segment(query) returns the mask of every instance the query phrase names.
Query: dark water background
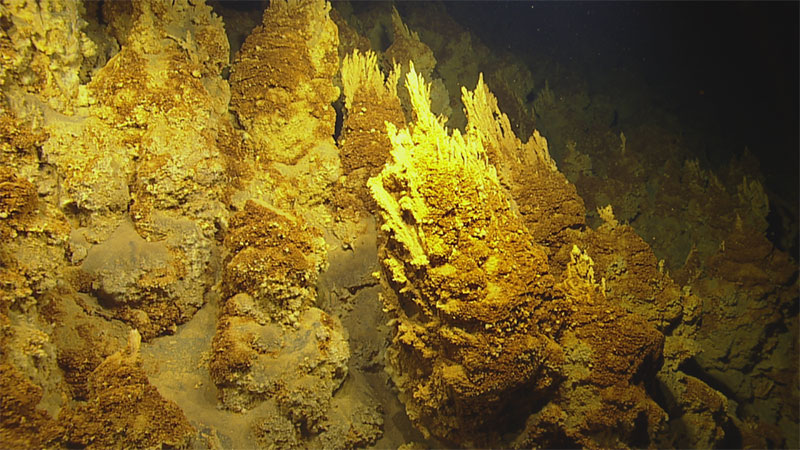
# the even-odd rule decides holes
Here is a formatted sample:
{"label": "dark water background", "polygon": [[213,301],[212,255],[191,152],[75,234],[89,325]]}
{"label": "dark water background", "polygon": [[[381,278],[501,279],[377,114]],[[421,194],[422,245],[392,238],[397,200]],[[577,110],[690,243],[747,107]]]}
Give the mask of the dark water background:
{"label": "dark water background", "polygon": [[[493,50],[503,49],[519,57],[533,72],[537,91],[543,87],[539,61],[555,62],[587,82],[591,94],[618,95],[621,102],[634,98],[674,117],[679,124],[681,134],[691,153],[704,167],[720,173],[728,161],[748,148],[759,161],[765,187],[772,203],[779,202],[783,211],[789,210],[796,227],[800,203],[800,2],[673,2],[535,1],[444,1],[448,14],[476,35]],[[255,26],[268,0],[211,2],[231,9],[252,12]],[[400,13],[426,6],[425,1],[396,1]],[[631,87],[614,75],[621,72],[641,83]],[[376,1],[350,1],[356,10],[370,7]],[[797,232],[784,227],[767,234],[778,245],[776,234]],[[659,117],[636,117],[640,122],[655,121]],[[780,226],[780,219],[771,216],[772,225]],[[798,259],[797,248],[787,249]],[[626,125],[623,121],[618,127],[623,131]]]}
{"label": "dark water background", "polygon": [[619,86],[610,86],[615,80],[600,75],[622,68],[641,76],[661,108],[676,116],[692,139],[692,149],[700,160],[714,170],[747,147],[759,159],[770,196],[792,207],[797,215],[800,163],[800,117],[798,65],[800,52],[798,28],[800,21],[799,2],[447,2],[447,10],[457,20],[467,26],[491,47],[505,47],[511,52],[533,58],[539,55],[556,60],[580,73],[599,91],[613,92]]}

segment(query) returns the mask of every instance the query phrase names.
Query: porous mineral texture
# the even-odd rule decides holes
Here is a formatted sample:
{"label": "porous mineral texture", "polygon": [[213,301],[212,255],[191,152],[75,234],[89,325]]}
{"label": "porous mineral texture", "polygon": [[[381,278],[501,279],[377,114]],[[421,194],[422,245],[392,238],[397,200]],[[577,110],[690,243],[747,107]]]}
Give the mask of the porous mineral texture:
{"label": "porous mineral texture", "polygon": [[692,129],[666,115],[650,116],[658,102],[635,100],[648,114],[637,114],[631,98],[646,99],[622,70],[615,95],[595,92],[602,70],[587,79],[546,54],[515,55],[516,45],[488,46],[456,20],[452,5],[288,0],[229,2],[193,0],[67,1],[0,0],[0,448],[415,448],[438,447],[535,448],[797,448],[798,444],[798,267],[787,250],[796,244],[796,209],[776,196],[749,150],[720,169],[688,144]]}
{"label": "porous mineral texture", "polygon": [[[396,319],[393,343],[387,353],[389,367],[411,420],[425,433],[471,445],[476,430],[496,424],[499,419],[486,412],[508,409],[508,392],[525,391],[534,397],[553,387],[564,355],[548,336],[527,328],[529,316],[542,307],[539,297],[548,287],[546,255],[528,239],[523,224],[510,209],[492,167],[486,162],[480,142],[473,136],[447,136],[441,123],[430,113],[427,88],[412,68],[406,82],[418,118],[412,133],[389,126],[389,135],[393,145],[392,160],[369,184],[383,220],[380,257],[384,270],[386,307]],[[522,320],[521,326],[509,326]]]}
{"label": "porous mineral texture", "polygon": [[40,298],[60,285],[60,269],[66,262],[66,245],[70,226],[58,209],[41,200],[35,183],[39,178],[29,165],[34,160],[39,140],[29,127],[10,114],[3,116],[0,132],[0,149],[4,162],[11,156],[14,163],[0,165],[0,439],[4,446],[23,448],[57,446],[64,430],[55,419],[60,404],[64,397],[61,374],[58,367],[56,343],[48,332],[49,325],[38,318]]}
{"label": "porous mineral texture", "polygon": [[2,166],[0,170],[0,218],[4,219],[0,224],[0,235],[5,241],[17,236],[15,230],[24,229],[26,222],[30,221],[38,204],[38,196],[35,186],[27,180],[16,175],[12,167]]}
{"label": "porous mineral texture", "polygon": [[39,179],[39,164],[37,152],[47,135],[41,130],[34,130],[29,122],[18,119],[3,100],[0,104],[0,164],[10,170],[12,169],[29,181],[33,182]]}
{"label": "porous mineral texture", "polygon": [[[560,250],[571,251],[569,230],[583,230],[586,224],[583,200],[578,196],[575,188],[557,168],[555,161],[550,157],[547,140],[535,129],[525,143],[516,136],[508,116],[500,111],[497,100],[484,82],[481,73],[475,91],[462,90],[468,129],[482,133],[489,162],[497,168],[500,181],[536,242],[551,256]],[[556,274],[563,270],[563,265],[556,265]]]}
{"label": "porous mineral texture", "polygon": [[336,24],[329,18],[330,5],[321,0],[282,0],[272,2],[264,14],[262,24],[249,35],[237,56],[231,70],[232,97],[231,107],[259,150],[259,155],[266,160],[294,164],[311,151],[316,142],[332,139],[336,112],[330,104],[339,97],[339,91],[331,82],[338,69],[337,45],[338,39]]}
{"label": "porous mineral texture", "polygon": [[343,59],[341,71],[345,101],[345,116],[338,144],[342,161],[342,172],[345,177],[338,188],[335,205],[342,209],[353,209],[357,211],[364,211],[368,205],[375,208],[365,182],[368,178],[380,172],[388,158],[391,146],[388,139],[385,123],[391,123],[400,128],[406,124],[402,109],[397,94],[397,84],[400,74],[400,67],[396,64],[393,71],[386,78],[378,69],[376,53],[371,51],[363,54],[357,50]]}
{"label": "porous mineral texture", "polygon": [[[653,378],[660,365],[663,336],[642,319],[606,302],[601,286],[594,278],[591,259],[576,247],[561,280],[551,275],[546,251],[532,237],[519,213],[513,210],[490,159],[499,155],[484,150],[483,136],[490,134],[486,123],[470,123],[464,136],[455,130],[450,136],[430,110],[429,88],[411,66],[406,83],[417,120],[409,130],[387,125],[392,146],[392,160],[369,184],[382,219],[379,255],[383,269],[384,301],[394,324],[394,336],[387,354],[387,365],[411,420],[424,433],[458,445],[484,445],[497,440],[508,428],[508,416],[555,409],[572,420],[548,424],[533,415],[517,445],[570,446],[618,446],[659,429],[666,415],[645,393],[643,384]],[[539,147],[538,157],[544,162],[550,161],[545,147]],[[524,437],[549,429],[551,434],[528,439]],[[601,429],[614,430],[608,437],[597,434]]]}
{"label": "porous mineral texture", "polygon": [[223,271],[223,296],[228,299],[240,293],[246,293],[253,298],[268,320],[277,320],[291,324],[301,312],[313,304],[316,297],[315,287],[319,272],[326,267],[326,246],[318,230],[307,225],[303,219],[292,217],[249,200],[242,211],[232,216],[224,245],[229,252]]}
{"label": "porous mineral texture", "polygon": [[13,89],[20,89],[36,96],[54,110],[71,115],[80,101],[85,99],[85,82],[93,65],[104,62],[98,59],[98,47],[85,32],[87,24],[83,17],[85,10],[83,2],[57,0],[42,2],[33,2],[22,0],[9,0],[0,4],[0,14],[5,24],[0,31],[0,85],[9,91]]}
{"label": "porous mineral texture", "polygon": [[0,250],[3,294],[0,298],[0,313],[8,314],[10,309],[26,312],[35,310],[36,303],[35,296],[41,295],[57,286],[60,266],[66,262],[67,242],[70,230],[70,226],[63,214],[56,208],[39,200],[35,186],[8,167],[0,167],[0,234],[3,244]]}
{"label": "porous mineral texture", "polygon": [[[668,405],[673,429],[674,446],[704,447],[731,444],[739,437],[755,446],[796,446],[798,410],[781,399],[798,398],[797,383],[786,383],[785,374],[797,372],[797,262],[767,238],[769,218],[775,226],[787,209],[766,194],[756,158],[748,150],[714,172],[692,153],[684,131],[667,122],[639,123],[629,119],[624,132],[611,132],[607,127],[595,124],[578,130],[571,124],[592,122],[588,115],[600,115],[607,102],[594,100],[586,109],[586,87],[569,87],[559,84],[558,92],[541,93],[542,105],[547,97],[551,103],[537,111],[553,145],[566,150],[565,172],[585,201],[591,222],[612,206],[617,226],[601,225],[596,234],[582,241],[598,263],[599,273],[606,278],[609,293],[668,334],[668,341],[675,339],[693,344],[679,347],[696,348],[672,369],[660,372],[664,397],[676,400]],[[711,386],[727,399],[724,404],[683,399],[683,393],[697,393],[699,384]],[[692,392],[684,388],[685,377],[695,378]]]}
{"label": "porous mineral texture", "polygon": [[231,200],[239,209],[248,198],[259,198],[287,210],[300,209],[302,214],[320,226],[330,220],[328,211],[322,206],[330,196],[329,186],[338,180],[341,173],[339,153],[333,138],[336,124],[336,111],[332,104],[341,94],[333,82],[339,68],[337,26],[329,17],[330,4],[322,0],[280,0],[271,3],[264,12],[262,22],[248,37],[237,54],[232,65],[230,79],[232,96],[230,104],[245,132],[243,141],[253,154],[252,165],[258,168],[253,179],[246,184],[242,194]]}
{"label": "porous mineral texture", "polygon": [[40,448],[53,446],[57,442],[63,432],[62,428],[47,411],[37,408],[42,396],[42,389],[37,385],[31,382],[12,365],[1,363],[0,368],[0,441],[5,446],[16,448]]}
{"label": "porous mineral texture", "polygon": [[[215,235],[227,213],[221,200],[226,173],[225,160],[216,146],[218,130],[224,126],[227,100],[227,85],[220,75],[228,57],[227,43],[220,19],[211,13],[209,6],[178,2],[166,9],[160,2],[105,3],[110,28],[117,31],[123,46],[95,75],[87,86],[89,108],[69,119],[46,113],[45,128],[51,135],[42,148],[43,161],[55,168],[62,180],[57,203],[68,210],[75,226],[71,238],[73,264],[89,259],[84,269],[96,279],[91,291],[102,297],[116,316],[138,328],[145,340],[175,330],[175,325],[187,321],[202,304],[210,282],[206,275],[212,260]],[[130,272],[120,272],[152,257],[158,260]],[[126,255],[117,245],[132,245],[134,252]],[[117,268],[103,266],[110,261],[118,263]],[[171,32],[177,29],[182,30],[178,37]]]}
{"label": "porous mineral texture", "polygon": [[252,430],[261,446],[295,446],[304,443],[342,439],[339,419],[351,420],[353,430],[361,430],[348,439],[354,442],[372,442],[380,430],[374,427],[365,427],[364,423],[377,423],[374,406],[340,404],[334,408],[333,395],[348,374],[349,346],[339,320],[314,306],[316,280],[325,258],[324,242],[315,230],[307,227],[302,219],[291,217],[250,201],[243,210],[232,217],[225,245],[230,254],[223,270],[223,294],[225,298],[212,344],[210,373],[219,390],[219,398],[224,407],[236,411],[254,410]]}
{"label": "porous mineral texture", "polygon": [[139,353],[140,337],[135,330],[131,332],[126,348],[108,357],[88,376],[88,402],[61,411],[59,418],[65,423],[65,441],[67,445],[89,448],[178,448],[187,446],[196,432],[176,404],[163,398],[149,382],[142,368]]}
{"label": "porous mineral texture", "polygon": [[[665,362],[656,376],[657,382],[647,383],[648,392],[659,392],[660,405],[667,415],[662,425],[648,433],[649,444],[659,447],[685,447],[700,448],[722,446],[730,437],[727,398],[704,381],[687,373],[685,368],[700,350],[700,345],[693,337],[696,333],[702,306],[699,298],[675,283],[664,270],[649,247],[630,226],[619,224],[613,215],[613,211],[609,208],[602,213],[606,222],[595,230],[589,229],[581,233],[574,231],[569,233],[577,244],[593,255],[593,273],[601,280],[607,301],[620,309],[631,312],[665,334],[663,357]],[[574,257],[562,251],[553,256],[555,260],[564,259],[568,267]]]}

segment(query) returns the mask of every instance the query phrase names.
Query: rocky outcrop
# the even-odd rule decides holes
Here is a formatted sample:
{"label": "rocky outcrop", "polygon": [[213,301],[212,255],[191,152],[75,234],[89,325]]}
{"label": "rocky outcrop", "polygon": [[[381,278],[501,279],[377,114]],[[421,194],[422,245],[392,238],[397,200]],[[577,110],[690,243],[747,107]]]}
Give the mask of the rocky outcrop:
{"label": "rocky outcrop", "polygon": [[[666,414],[646,395],[644,384],[653,380],[661,361],[663,336],[644,320],[606,301],[604,289],[594,278],[591,258],[573,246],[572,258],[560,278],[551,273],[547,254],[528,230],[520,214],[513,209],[490,158],[498,161],[508,149],[498,140],[488,142],[491,153],[484,149],[484,136],[493,136],[495,121],[481,122],[473,118],[463,136],[456,130],[449,136],[441,123],[430,111],[429,88],[412,67],[406,83],[417,120],[410,129],[399,130],[387,123],[393,148],[391,161],[369,184],[382,218],[379,257],[383,266],[384,300],[395,327],[387,363],[410,418],[421,431],[458,445],[479,446],[497,441],[508,428],[507,417],[534,413],[514,445],[571,446],[617,446],[658,431],[662,426]],[[545,146],[533,142],[532,163],[554,172]],[[465,92],[465,105],[477,101],[472,93]],[[596,434],[600,429],[615,430],[605,438]],[[478,102],[489,98],[482,92]]]}

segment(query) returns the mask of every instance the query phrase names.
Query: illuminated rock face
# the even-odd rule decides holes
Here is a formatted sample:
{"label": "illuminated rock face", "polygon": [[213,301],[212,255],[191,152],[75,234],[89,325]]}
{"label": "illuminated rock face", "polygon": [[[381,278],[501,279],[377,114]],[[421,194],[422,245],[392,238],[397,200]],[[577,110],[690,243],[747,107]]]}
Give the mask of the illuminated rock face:
{"label": "illuminated rock face", "polygon": [[[229,49],[220,17],[213,14],[209,6],[177,2],[169,9],[159,2],[108,2],[99,13],[106,17],[110,29],[123,47],[92,74],[91,81],[81,86],[73,100],[80,107],[73,117],[50,116],[43,124],[50,138],[42,145],[41,160],[55,168],[63,181],[54,195],[59,207],[66,208],[74,226],[72,263],[80,264],[86,255],[91,260],[82,269],[96,280],[90,293],[104,299],[113,316],[140,330],[143,340],[174,332],[178,324],[187,322],[205,301],[204,296],[212,283],[206,278],[214,253],[214,234],[227,213],[221,199],[225,165],[216,142],[217,130],[222,127],[227,111],[227,82],[220,77]],[[125,260],[125,248],[136,248],[135,254],[152,255],[142,241],[162,241],[156,260],[141,266],[139,260],[129,260],[123,265],[104,267],[102,263]],[[37,95],[52,103],[56,98],[51,90],[43,90]],[[101,246],[91,251],[92,243]]]}
{"label": "illuminated rock face", "polygon": [[243,130],[241,142],[252,156],[253,178],[232,201],[240,208],[249,196],[259,198],[283,209],[305,208],[304,214],[319,216],[311,222],[320,227],[329,220],[328,213],[322,205],[330,198],[329,185],[337,181],[341,175],[339,151],[333,138],[336,125],[336,111],[332,104],[340,95],[340,91],[332,82],[339,69],[337,25],[329,18],[330,4],[322,0],[282,0],[272,2],[264,12],[261,23],[250,34],[233,60],[230,77],[231,94],[230,106]]}
{"label": "illuminated rock face", "polygon": [[92,448],[115,448],[128,445],[132,447],[149,448],[169,447],[182,448],[189,445],[196,431],[179,407],[173,402],[163,398],[155,387],[150,384],[143,368],[139,352],[141,337],[134,329],[130,334],[127,346],[104,360],[88,377],[88,402],[68,407],[61,413],[64,421],[70,425],[65,427],[65,441],[67,445]]}
{"label": "illuminated rock face", "polygon": [[[663,336],[641,319],[606,302],[602,286],[594,278],[591,258],[574,246],[570,262],[558,279],[551,271],[546,251],[535,240],[504,190],[483,146],[491,131],[468,125],[466,134],[449,133],[430,111],[428,87],[412,68],[406,82],[418,121],[402,131],[387,123],[393,158],[369,184],[383,220],[379,257],[383,266],[384,302],[396,328],[387,356],[387,368],[396,383],[410,418],[422,432],[461,445],[486,445],[506,430],[508,417],[528,414],[545,405],[577,420],[571,425],[542,424],[534,420],[518,444],[555,445],[617,445],[620,441],[592,439],[590,430],[602,427],[616,429],[623,438],[656,426],[665,414],[648,398],[636,377],[652,377],[659,366]],[[548,172],[555,171],[544,144],[537,144],[539,163]],[[632,406],[625,411],[612,403],[615,396],[624,396]],[[561,429],[549,439],[539,435],[551,425]],[[502,139],[489,142],[497,159]],[[572,406],[575,395],[581,396],[583,407]],[[533,442],[523,439],[537,433]]]}
{"label": "illuminated rock face", "polygon": [[255,29],[248,37],[236,58],[231,70],[232,97],[231,106],[259,149],[259,155],[268,160],[294,165],[322,139],[332,140],[335,123],[335,109],[329,104],[338,98],[340,92],[331,82],[338,69],[338,40],[337,27],[329,16],[330,5],[321,0],[282,0],[270,4],[263,17],[263,25]]}
{"label": "illuminated rock face", "polygon": [[[254,410],[255,438],[265,447],[304,443],[315,448],[319,443],[309,443],[311,439],[342,441],[344,437],[337,420],[353,420],[351,409],[336,402],[333,395],[347,377],[350,349],[339,319],[313,306],[316,299],[315,287],[320,268],[325,260],[325,245],[315,229],[308,227],[302,219],[290,217],[250,201],[243,210],[232,217],[225,246],[229,253],[222,275],[222,293],[225,297],[216,327],[209,367],[211,377],[218,389],[218,398],[225,409],[240,412]],[[366,441],[374,440],[381,430],[373,426],[359,429]],[[379,423],[379,416],[371,407],[360,411]]]}
{"label": "illuminated rock face", "polygon": [[338,143],[342,162],[343,184],[344,190],[355,198],[348,202],[346,198],[336,203],[340,209],[351,208],[363,209],[364,204],[368,205],[370,210],[374,210],[374,202],[371,197],[366,184],[368,178],[380,172],[388,159],[391,147],[384,123],[388,122],[401,127],[406,124],[401,104],[397,94],[397,84],[400,74],[400,67],[396,64],[387,77],[378,69],[376,54],[372,51],[362,54],[357,50],[343,58],[341,70],[346,113]]}
{"label": "illuminated rock face", "polygon": [[488,411],[501,409],[509,400],[505,393],[522,388],[532,394],[553,387],[561,354],[550,338],[540,333],[531,315],[541,308],[543,296],[553,286],[544,252],[532,242],[518,215],[512,212],[492,165],[488,163],[478,134],[450,136],[430,111],[428,87],[412,68],[406,81],[418,120],[410,132],[388,125],[393,159],[380,175],[368,181],[384,222],[382,228],[384,241],[379,253],[387,285],[386,305],[397,319],[397,329],[389,354],[390,367],[412,420],[425,432],[456,441],[458,435],[492,420]]}
{"label": "illuminated rock face", "polygon": [[[602,117],[625,103],[596,96],[564,79],[534,95],[533,74],[506,51],[491,51],[437,6],[401,6],[334,3],[340,16],[323,0],[271,0],[249,14],[225,2],[143,0],[102,2],[1,0],[0,10],[0,443],[13,448],[88,447],[361,448],[365,447],[624,448],[797,447],[797,393],[797,264],[766,239],[767,216],[788,214],[764,188],[752,154],[718,175],[706,170],[679,141],[685,131],[644,122],[617,136]],[[564,154],[557,166],[533,121]],[[587,206],[605,222],[593,230],[587,225]],[[252,30],[231,64],[230,50]],[[537,57],[537,75],[552,73]],[[461,88],[463,107],[453,101]]]}

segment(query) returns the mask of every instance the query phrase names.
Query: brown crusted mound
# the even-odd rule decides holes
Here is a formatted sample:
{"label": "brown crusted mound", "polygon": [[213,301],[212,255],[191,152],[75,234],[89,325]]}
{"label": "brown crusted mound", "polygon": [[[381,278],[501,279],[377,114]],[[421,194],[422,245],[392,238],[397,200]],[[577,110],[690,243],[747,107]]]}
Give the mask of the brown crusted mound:
{"label": "brown crusted mound", "polygon": [[0,441],[3,447],[12,448],[44,448],[52,446],[60,439],[64,429],[45,411],[36,408],[42,397],[42,389],[29,381],[13,366],[3,363],[0,367]]}
{"label": "brown crusted mound", "polygon": [[[516,425],[509,417],[523,417],[543,408],[562,413],[570,419],[538,424],[551,416],[541,415],[528,422],[516,445],[606,447],[645,444],[651,431],[663,425],[666,415],[647,394],[643,384],[653,379],[661,366],[664,336],[644,319],[607,300],[604,280],[595,278],[592,258],[575,245],[570,245],[569,258],[558,261],[562,273],[553,274],[544,243],[551,247],[554,258],[584,232],[583,205],[575,190],[556,169],[543,138],[535,132],[524,146],[511,133],[507,118],[499,113],[494,100],[480,80],[475,92],[463,92],[469,121],[466,136],[447,132],[426,106],[428,91],[413,71],[406,82],[415,107],[418,122],[404,131],[388,130],[393,149],[391,162],[369,184],[383,220],[378,254],[383,266],[384,302],[396,331],[387,353],[388,368],[411,420],[422,432],[459,446],[492,446]],[[512,175],[524,159],[532,163],[523,177]],[[517,193],[518,212],[507,195]],[[545,440],[534,442],[526,439],[535,435]]]}
{"label": "brown crusted mound", "polygon": [[66,425],[66,441],[68,445],[78,445],[90,448],[128,448],[185,447],[190,441],[195,432],[182,411],[174,402],[164,399],[149,382],[143,369],[138,355],[139,335],[133,330],[126,349],[109,357],[91,373],[88,384],[88,402],[62,410],[59,420]]}
{"label": "brown crusted mound", "polygon": [[274,283],[285,283],[305,288],[313,288],[316,281],[316,264],[306,256],[313,252],[312,239],[319,236],[316,230],[308,227],[299,219],[295,222],[263,206],[248,200],[243,210],[231,218],[229,232],[226,236],[224,244],[231,254],[223,273],[224,296],[229,297],[238,293],[246,292],[256,297],[268,280]]}
{"label": "brown crusted mound", "polygon": [[395,97],[379,97],[368,89],[361,89],[352,101],[352,106],[344,121],[340,148],[342,159],[342,169],[346,175],[359,168],[366,168],[368,176],[373,176],[380,171],[388,158],[391,147],[386,131],[385,123],[389,122],[399,127],[405,126],[405,120],[399,100]]}
{"label": "brown crusted mound", "polygon": [[18,177],[10,167],[0,167],[0,237],[4,240],[11,238],[14,234],[13,229],[24,227],[24,224],[30,221],[30,217],[37,206],[38,202],[38,195],[36,187],[26,179]]}
{"label": "brown crusted mound", "polygon": [[340,94],[331,82],[338,69],[337,37],[336,26],[328,15],[329,5],[319,0],[284,1],[278,0],[271,3],[263,15],[262,26],[256,27],[246,39],[234,60],[230,74],[231,94],[230,107],[257,144],[259,157],[294,165],[311,150],[311,136],[320,139],[330,138],[334,133],[336,112],[331,104]]}

